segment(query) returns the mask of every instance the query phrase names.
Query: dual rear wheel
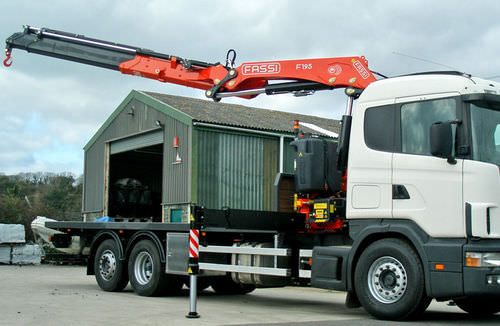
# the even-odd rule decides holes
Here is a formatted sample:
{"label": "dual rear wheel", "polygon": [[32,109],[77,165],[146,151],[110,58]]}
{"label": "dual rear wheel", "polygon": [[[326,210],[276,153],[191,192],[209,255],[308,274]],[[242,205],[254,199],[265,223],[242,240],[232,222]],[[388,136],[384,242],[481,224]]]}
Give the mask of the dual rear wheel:
{"label": "dual rear wheel", "polygon": [[96,252],[94,259],[94,269],[96,280],[100,288],[105,291],[114,292],[123,290],[125,288],[129,281],[126,264],[120,259],[118,247],[113,239],[107,239],[100,244]]}
{"label": "dual rear wheel", "polygon": [[179,293],[183,285],[183,279],[181,276],[166,274],[164,272],[164,265],[161,261],[160,254],[155,244],[150,240],[142,240],[136,243],[129,256],[128,262],[119,259],[119,251],[115,241],[111,239],[102,242],[97,249],[94,261],[95,276],[99,287],[105,291],[115,292],[123,290],[129,282],[136,293],[142,296],[175,295]]}
{"label": "dual rear wheel", "polygon": [[132,287],[136,293],[142,296],[177,295],[180,293],[183,285],[183,280],[181,276],[173,275],[164,273],[164,266],[161,262],[160,254],[155,244],[149,240],[141,240],[133,248],[129,257],[128,268],[128,274],[130,278],[130,282]]}
{"label": "dual rear wheel", "polygon": [[[95,275],[98,284],[103,290],[113,292],[123,290],[130,280],[131,286],[136,293],[142,296],[177,295],[180,293],[184,283],[189,286],[189,280],[182,276],[169,274],[164,273],[165,266],[161,261],[160,254],[155,244],[150,240],[141,240],[135,244],[128,258],[128,264],[124,261],[119,259],[120,253],[115,241],[111,239],[107,239],[101,243],[96,252],[94,261]],[[198,289],[201,291],[211,286],[217,294],[245,294],[253,291],[256,286],[238,284],[231,279],[230,275],[207,278],[198,278]]]}

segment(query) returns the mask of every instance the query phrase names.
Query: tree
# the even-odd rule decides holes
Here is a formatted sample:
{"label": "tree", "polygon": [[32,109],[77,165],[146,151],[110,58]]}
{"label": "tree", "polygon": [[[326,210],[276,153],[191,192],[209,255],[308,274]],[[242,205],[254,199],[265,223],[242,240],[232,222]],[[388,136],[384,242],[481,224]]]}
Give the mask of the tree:
{"label": "tree", "polygon": [[6,175],[0,174],[0,223],[11,223],[24,224],[27,231],[26,236],[27,239],[32,239],[32,234],[29,230],[31,221],[37,216],[45,216],[51,218],[62,220],[81,220],[82,184],[82,177],[76,178],[70,173],[62,173],[58,174],[41,172],[35,173],[22,173],[15,175]]}
{"label": "tree", "polygon": [[3,218],[3,223],[23,223],[23,214],[24,202],[19,192],[19,188],[15,185],[6,188],[4,192],[0,197],[0,214]]}

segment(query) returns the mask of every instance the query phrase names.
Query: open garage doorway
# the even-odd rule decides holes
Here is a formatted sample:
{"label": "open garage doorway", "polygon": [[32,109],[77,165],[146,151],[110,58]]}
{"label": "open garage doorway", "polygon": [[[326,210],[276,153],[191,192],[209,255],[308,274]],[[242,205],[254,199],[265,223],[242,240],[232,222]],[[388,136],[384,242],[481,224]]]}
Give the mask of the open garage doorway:
{"label": "open garage doorway", "polygon": [[109,182],[108,186],[109,196],[108,200],[109,208],[108,215],[116,220],[161,222],[162,218],[162,176],[163,154],[163,144],[158,144],[150,146],[138,148],[113,154],[111,153],[109,159]]}

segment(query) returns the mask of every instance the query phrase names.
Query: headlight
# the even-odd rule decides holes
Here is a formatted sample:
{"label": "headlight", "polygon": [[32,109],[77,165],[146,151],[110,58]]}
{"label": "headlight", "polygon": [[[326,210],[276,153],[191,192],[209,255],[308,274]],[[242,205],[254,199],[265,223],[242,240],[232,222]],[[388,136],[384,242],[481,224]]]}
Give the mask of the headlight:
{"label": "headlight", "polygon": [[470,267],[489,267],[500,266],[500,253],[482,252],[466,252],[466,259],[465,266]]}

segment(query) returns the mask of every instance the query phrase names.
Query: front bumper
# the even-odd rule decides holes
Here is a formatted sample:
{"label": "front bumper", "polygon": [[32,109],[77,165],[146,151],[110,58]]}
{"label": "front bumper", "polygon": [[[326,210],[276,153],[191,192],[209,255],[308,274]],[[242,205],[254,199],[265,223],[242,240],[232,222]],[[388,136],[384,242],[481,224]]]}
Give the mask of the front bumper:
{"label": "front bumper", "polygon": [[[473,267],[463,266],[463,273],[464,295],[469,296],[487,295],[500,296],[500,283],[497,281],[500,280],[500,266],[491,266]],[[464,245],[463,252],[464,262],[466,262],[466,253],[469,252],[494,253],[500,252],[500,241],[496,240],[480,240],[482,241],[477,241]]]}
{"label": "front bumper", "polygon": [[496,295],[500,296],[500,284],[495,280],[500,279],[500,267],[489,268],[487,267],[464,267],[463,272],[464,289],[464,293],[466,296],[487,295]]}

